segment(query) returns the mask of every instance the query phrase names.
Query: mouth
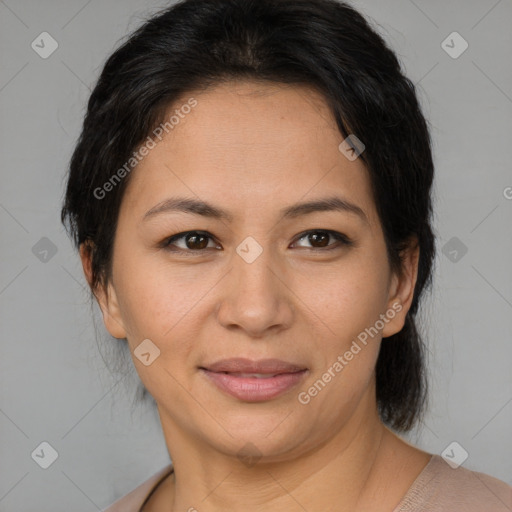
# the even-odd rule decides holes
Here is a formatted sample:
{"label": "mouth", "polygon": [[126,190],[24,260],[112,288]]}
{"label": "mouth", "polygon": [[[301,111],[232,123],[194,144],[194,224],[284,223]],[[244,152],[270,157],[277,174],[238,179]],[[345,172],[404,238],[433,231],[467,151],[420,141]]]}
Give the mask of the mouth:
{"label": "mouth", "polygon": [[205,366],[199,367],[201,372],[217,389],[230,396],[246,402],[260,402],[269,400],[282,395],[302,382],[309,370],[299,365],[276,359],[271,359],[256,361],[240,358],[224,360]]}
{"label": "mouth", "polygon": [[283,375],[278,373],[276,374],[266,374],[250,373],[228,372],[214,372],[216,373],[220,373],[233,376],[235,377],[250,378],[258,378],[263,379],[272,378],[278,375]]}

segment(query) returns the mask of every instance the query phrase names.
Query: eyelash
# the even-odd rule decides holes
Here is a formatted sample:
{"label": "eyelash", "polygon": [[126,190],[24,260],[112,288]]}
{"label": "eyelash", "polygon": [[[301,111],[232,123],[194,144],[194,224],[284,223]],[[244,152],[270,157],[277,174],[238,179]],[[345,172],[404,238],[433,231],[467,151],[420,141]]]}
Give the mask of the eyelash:
{"label": "eyelash", "polygon": [[[190,255],[193,253],[201,254],[206,250],[212,248],[197,249],[197,250],[172,247],[172,244],[178,240],[183,239],[189,234],[193,234],[205,236],[212,240],[216,240],[208,232],[202,231],[186,231],[167,238],[160,244],[161,247],[168,251],[175,253],[187,253]],[[312,233],[323,233],[329,235],[343,246],[353,246],[354,242],[348,237],[342,233],[330,230],[318,229],[309,230],[298,235],[295,243],[302,240]],[[309,249],[314,252],[323,251],[328,251],[340,248],[340,245],[335,244],[331,244],[325,248],[313,247]]]}

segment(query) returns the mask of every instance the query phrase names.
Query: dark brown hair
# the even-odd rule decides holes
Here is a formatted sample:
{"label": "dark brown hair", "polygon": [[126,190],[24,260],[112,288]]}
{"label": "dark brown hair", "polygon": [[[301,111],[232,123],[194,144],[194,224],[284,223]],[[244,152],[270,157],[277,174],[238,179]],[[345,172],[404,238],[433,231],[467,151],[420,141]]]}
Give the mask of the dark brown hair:
{"label": "dark brown hair", "polygon": [[433,171],[430,134],[418,101],[414,84],[404,75],[397,57],[367,20],[348,4],[334,0],[184,0],[153,16],[108,58],[89,100],[82,131],[72,158],[61,217],[77,247],[87,241],[91,242],[93,285],[107,283],[111,272],[113,242],[123,193],[130,178],[129,173],[101,199],[96,192],[130,159],[134,151],[163,120],[167,109],[191,90],[202,90],[233,79],[247,79],[287,84],[307,84],[320,92],[328,103],[343,137],[354,134],[366,145],[361,156],[369,172],[375,203],[383,228],[391,269],[401,271],[401,252],[412,238],[416,238],[420,247],[419,269],[413,300],[403,330],[383,341],[376,368],[377,402],[382,420],[396,430],[408,431],[419,418],[425,404],[426,390],[423,343],[415,321],[421,295],[431,283],[436,241],[431,226],[431,190]]}

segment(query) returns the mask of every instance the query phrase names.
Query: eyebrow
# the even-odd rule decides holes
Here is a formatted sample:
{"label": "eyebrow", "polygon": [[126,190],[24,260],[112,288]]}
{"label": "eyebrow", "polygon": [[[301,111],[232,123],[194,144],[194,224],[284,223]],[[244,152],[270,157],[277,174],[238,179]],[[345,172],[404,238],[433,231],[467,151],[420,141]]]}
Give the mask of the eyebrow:
{"label": "eyebrow", "polygon": [[[167,199],[159,203],[146,212],[143,217],[144,221],[154,217],[159,214],[177,212],[193,214],[216,219],[232,222],[233,216],[228,212],[205,201],[182,197],[176,197]],[[353,214],[357,216],[366,223],[369,224],[368,218],[363,210],[358,206],[342,198],[335,196],[323,198],[301,203],[286,207],[280,210],[280,220],[290,219],[317,212],[330,211],[335,211]]]}

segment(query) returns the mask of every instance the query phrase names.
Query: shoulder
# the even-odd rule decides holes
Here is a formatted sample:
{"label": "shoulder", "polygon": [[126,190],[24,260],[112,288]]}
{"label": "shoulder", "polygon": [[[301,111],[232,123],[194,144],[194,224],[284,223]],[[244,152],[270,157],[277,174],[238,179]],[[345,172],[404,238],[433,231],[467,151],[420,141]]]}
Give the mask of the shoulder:
{"label": "shoulder", "polygon": [[452,468],[440,455],[433,455],[430,461],[414,482],[407,493],[393,512],[413,512],[427,510],[431,512],[443,512],[463,510],[467,512],[510,512],[512,508],[512,487],[506,483],[489,475],[470,470],[462,467]]}
{"label": "shoulder", "polygon": [[169,474],[172,470],[172,464],[167,465],[129,493],[115,502],[103,511],[106,512],[139,512],[139,510],[151,491],[155,488],[159,481]]}

